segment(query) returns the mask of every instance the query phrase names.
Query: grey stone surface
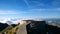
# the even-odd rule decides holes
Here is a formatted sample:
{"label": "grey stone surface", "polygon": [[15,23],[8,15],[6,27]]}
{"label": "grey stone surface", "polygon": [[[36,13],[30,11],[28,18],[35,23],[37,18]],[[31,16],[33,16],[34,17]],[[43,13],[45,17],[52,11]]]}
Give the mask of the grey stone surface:
{"label": "grey stone surface", "polygon": [[18,28],[17,34],[27,34],[26,25],[29,24],[30,22],[29,20],[29,23],[26,22],[28,21],[22,20],[20,23],[19,30]]}

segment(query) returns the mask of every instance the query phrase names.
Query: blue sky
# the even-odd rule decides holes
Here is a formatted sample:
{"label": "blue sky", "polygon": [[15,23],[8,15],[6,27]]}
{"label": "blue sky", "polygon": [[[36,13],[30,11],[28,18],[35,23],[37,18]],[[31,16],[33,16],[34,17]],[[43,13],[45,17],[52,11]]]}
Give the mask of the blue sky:
{"label": "blue sky", "polygon": [[9,18],[60,18],[60,15],[59,17],[60,13],[60,0],[0,0],[0,19]]}

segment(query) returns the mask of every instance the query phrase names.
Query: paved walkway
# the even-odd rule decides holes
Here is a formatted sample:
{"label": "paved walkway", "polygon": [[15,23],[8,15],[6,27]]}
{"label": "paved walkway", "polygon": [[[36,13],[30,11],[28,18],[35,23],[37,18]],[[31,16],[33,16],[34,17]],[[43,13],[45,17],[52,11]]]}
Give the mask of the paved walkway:
{"label": "paved walkway", "polygon": [[26,22],[21,22],[19,28],[17,32],[17,34],[27,34],[26,27],[27,23],[26,25]]}

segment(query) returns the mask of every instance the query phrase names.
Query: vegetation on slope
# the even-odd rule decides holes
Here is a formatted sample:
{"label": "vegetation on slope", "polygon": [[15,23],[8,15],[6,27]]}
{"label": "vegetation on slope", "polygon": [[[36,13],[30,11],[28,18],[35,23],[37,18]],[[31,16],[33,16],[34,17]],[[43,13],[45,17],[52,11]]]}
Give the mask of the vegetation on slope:
{"label": "vegetation on slope", "polygon": [[16,32],[18,28],[19,24],[13,24],[11,25],[10,25],[1,31],[0,33],[2,34],[6,33],[4,34],[16,34]]}

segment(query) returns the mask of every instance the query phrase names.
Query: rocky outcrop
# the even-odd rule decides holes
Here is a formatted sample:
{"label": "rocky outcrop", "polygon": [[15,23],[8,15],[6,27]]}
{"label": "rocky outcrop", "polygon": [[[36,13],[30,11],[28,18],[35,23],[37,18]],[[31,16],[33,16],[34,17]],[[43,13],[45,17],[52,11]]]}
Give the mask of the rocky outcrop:
{"label": "rocky outcrop", "polygon": [[[17,31],[17,34],[30,34],[31,33],[31,34],[38,34],[38,33],[40,31],[40,32],[43,32],[44,31],[45,32],[45,29],[44,28],[45,28],[45,21],[24,20],[20,22],[20,25],[18,31]],[[39,30],[36,30],[39,29]],[[29,31],[29,30],[31,30]],[[32,32],[34,32],[32,33]],[[29,27],[30,26],[30,27]],[[30,28],[31,28],[31,29]],[[30,32],[31,31],[31,32]],[[36,33],[37,32],[37,33]]]}
{"label": "rocky outcrop", "polygon": [[31,20],[25,20],[21,21],[18,29],[17,34],[60,34],[60,28],[54,25],[48,24],[45,23],[45,21],[41,21]]}

